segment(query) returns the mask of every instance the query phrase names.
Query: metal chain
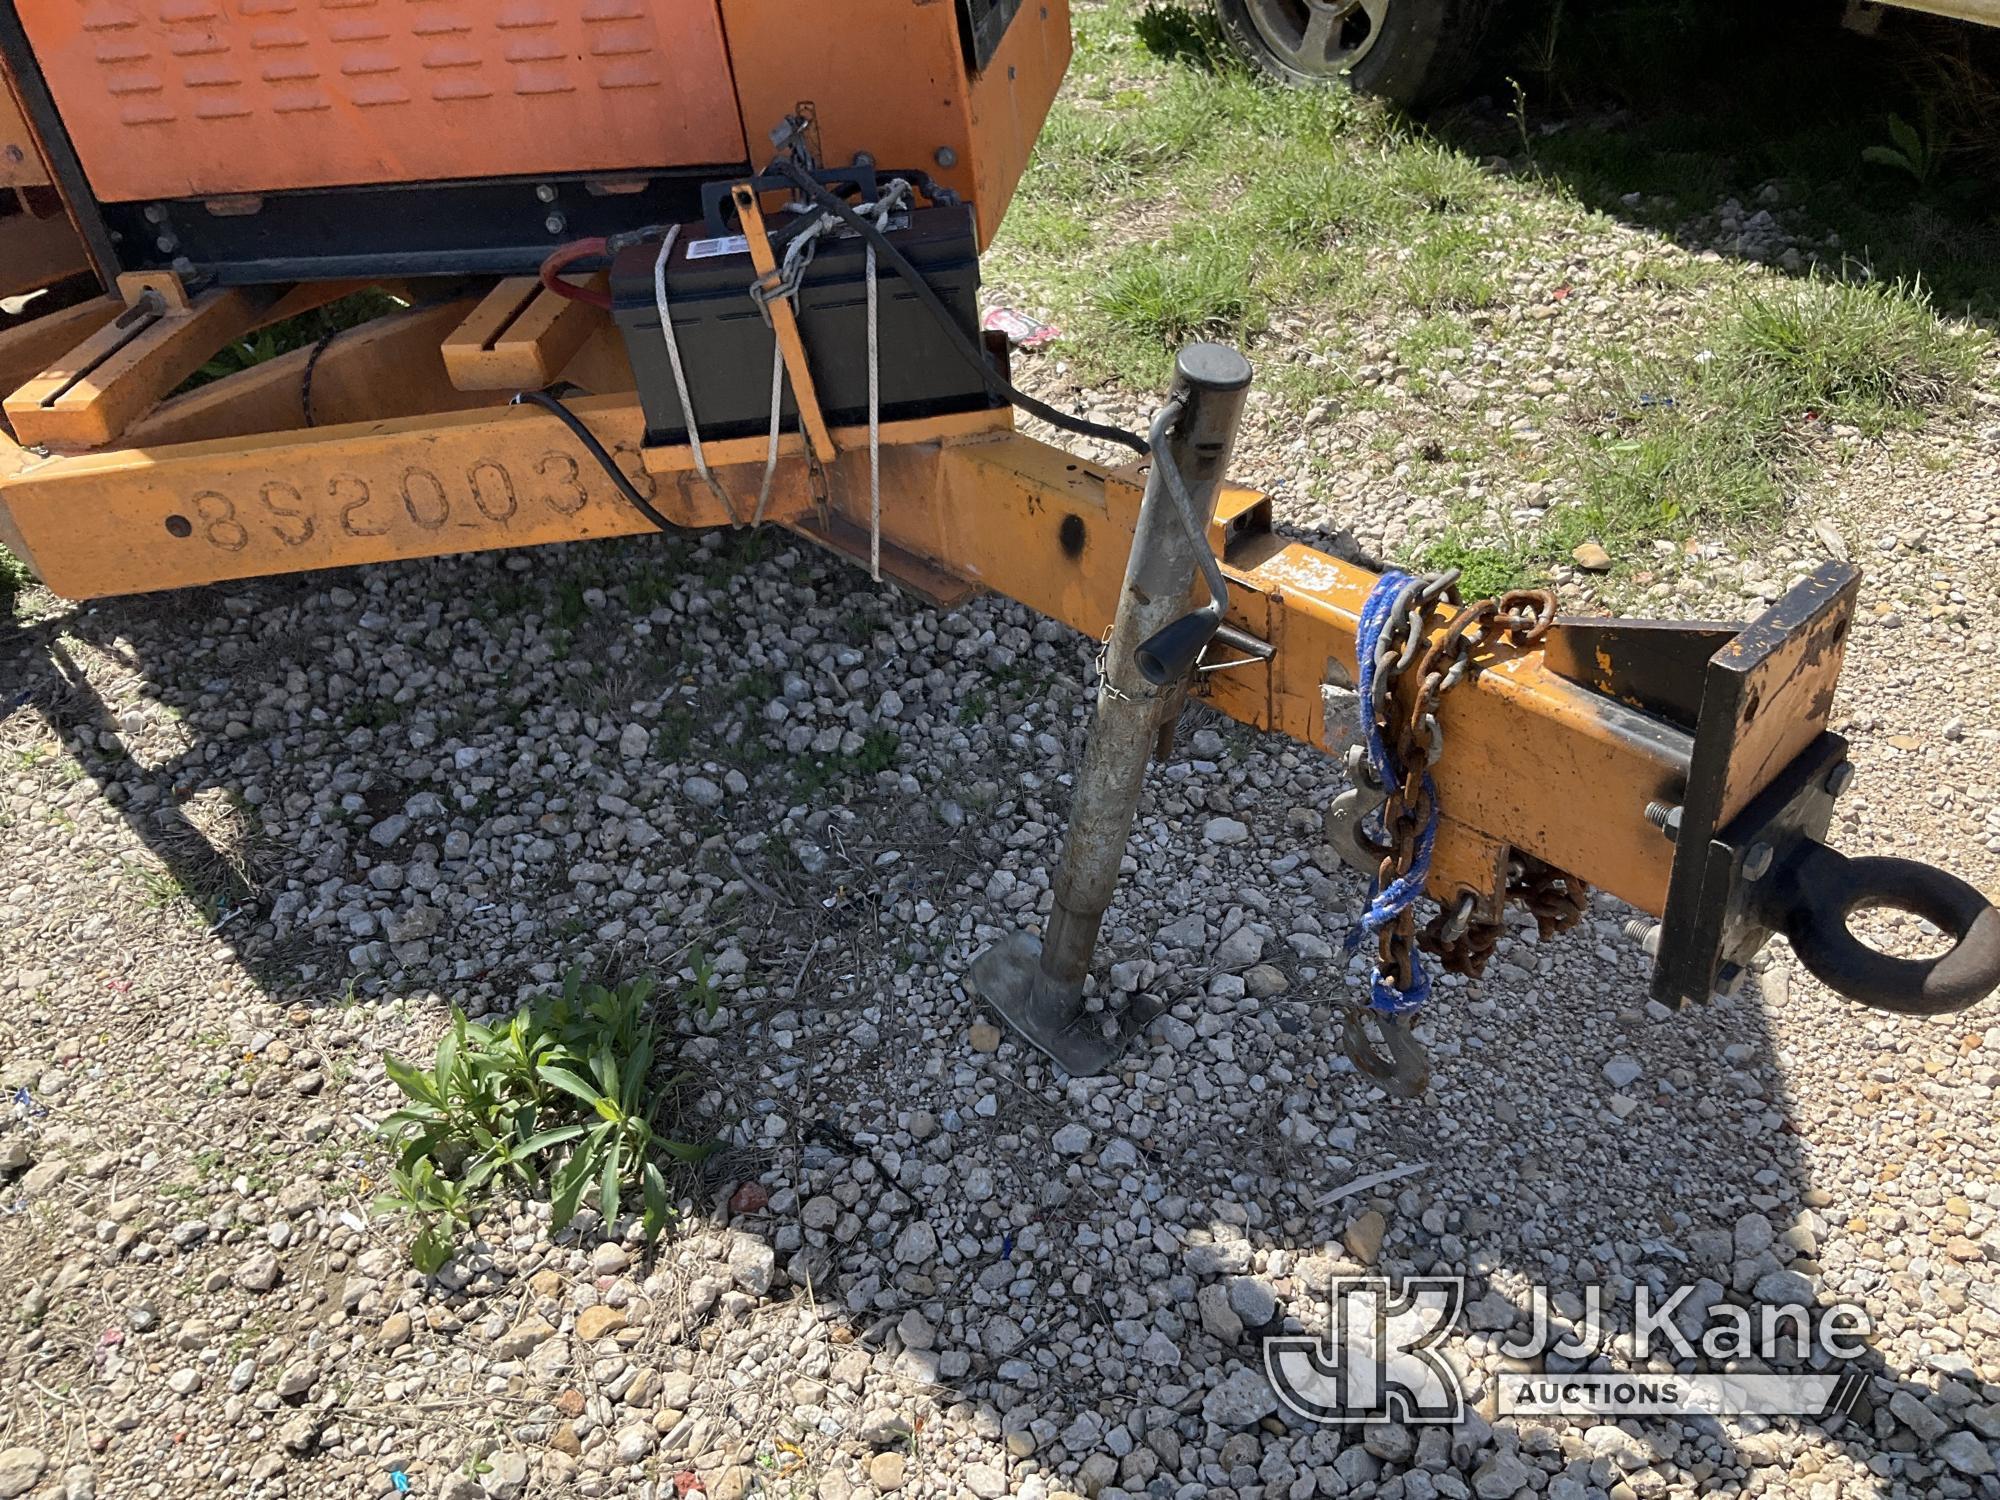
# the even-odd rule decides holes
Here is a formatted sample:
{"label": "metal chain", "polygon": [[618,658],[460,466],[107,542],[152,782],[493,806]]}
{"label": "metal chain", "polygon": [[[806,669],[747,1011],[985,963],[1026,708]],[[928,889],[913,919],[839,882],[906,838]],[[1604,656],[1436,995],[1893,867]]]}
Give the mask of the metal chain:
{"label": "metal chain", "polygon": [[[1400,784],[1387,788],[1381,816],[1385,842],[1377,887],[1384,889],[1411,870],[1433,809],[1428,775],[1443,754],[1443,734],[1436,715],[1445,694],[1472,675],[1498,644],[1526,647],[1540,642],[1554,622],[1558,603],[1552,590],[1518,590],[1467,604],[1457,594],[1457,569],[1411,581],[1397,598],[1377,647],[1371,711],[1403,774]],[[1378,935],[1377,973],[1406,992],[1411,985],[1417,946],[1436,955],[1449,972],[1481,975],[1503,931],[1499,923],[1472,920],[1475,899],[1468,895],[1436,916],[1419,935],[1412,910],[1403,912]],[[1588,907],[1588,887],[1576,877],[1525,854],[1511,861],[1506,898],[1525,902],[1545,938],[1576,925]],[[1393,690],[1398,679],[1413,672],[1418,687],[1399,714]],[[1432,614],[1444,604],[1453,610],[1442,631],[1431,641]]]}

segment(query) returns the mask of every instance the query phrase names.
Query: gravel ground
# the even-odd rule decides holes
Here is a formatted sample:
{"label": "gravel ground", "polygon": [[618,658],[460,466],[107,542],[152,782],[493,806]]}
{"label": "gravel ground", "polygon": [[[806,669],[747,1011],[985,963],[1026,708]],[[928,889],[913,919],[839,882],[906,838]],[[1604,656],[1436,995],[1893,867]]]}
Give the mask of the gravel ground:
{"label": "gravel ground", "polygon": [[[1289,744],[1195,718],[1150,785],[1106,944],[1109,1003],[1160,1009],[1114,1076],[1068,1080],[994,1030],[962,982],[971,955],[1045,906],[1087,707],[1091,644],[995,599],[943,617],[801,547],[706,536],[440,561],[72,608],[39,594],[0,648],[0,685],[32,696],[0,724],[0,1086],[0,1265],[8,1290],[0,1496],[675,1495],[697,1478],[709,1494],[1590,1498],[1710,1494],[2000,1496],[1998,1024],[1878,1018],[1832,998],[1775,948],[1741,997],[1673,1016],[1645,1003],[1644,964],[1609,907],[1547,948],[1516,930],[1482,986],[1444,981],[1432,1015],[1435,1088],[1421,1103],[1385,1101],[1336,1054],[1337,1002],[1354,984],[1337,953],[1360,887],[1310,857],[1336,769]],[[1836,727],[1853,736],[1859,775],[1839,814],[1845,848],[1934,858],[2000,891],[1994,617],[2000,614],[2000,416],[1986,406],[1883,445],[1829,433],[1829,463],[1780,536],[1745,558],[1711,545],[1652,608],[1741,611],[1828,551],[1850,552],[1870,576]],[[650,1256],[626,1222],[550,1232],[546,1202],[502,1202],[435,1278],[410,1270],[396,1224],[369,1215],[384,1163],[372,1126],[395,1104],[380,1053],[427,1054],[448,1011],[505,1012],[564,973],[689,975],[699,952],[721,976],[716,1013],[667,1008],[689,1071],[682,1133],[716,1132],[729,1147],[680,1186],[682,1216]],[[1531,1281],[1568,1293],[1701,1282],[1703,1299],[1855,1301],[1875,1320],[1866,1410],[1832,1429],[1755,1421],[1551,1425],[1485,1420]],[[1449,1347],[1481,1414],[1457,1428],[1314,1428],[1280,1415],[1256,1372],[1259,1331],[1326,1327],[1328,1276],[1367,1268],[1470,1275],[1471,1330]],[[1253,416],[1241,468],[1278,492],[1289,525],[1392,547],[1426,498],[1408,445],[1456,386],[1510,389],[1542,376],[1471,349],[1382,444],[1330,413],[1306,435]],[[1500,333],[1561,339],[1561,318],[1649,319],[1653,293],[1569,246],[1578,291],[1553,318],[1502,314]],[[1132,398],[1098,391],[1083,404],[1130,416]],[[1068,399],[1054,359],[1026,373]]]}

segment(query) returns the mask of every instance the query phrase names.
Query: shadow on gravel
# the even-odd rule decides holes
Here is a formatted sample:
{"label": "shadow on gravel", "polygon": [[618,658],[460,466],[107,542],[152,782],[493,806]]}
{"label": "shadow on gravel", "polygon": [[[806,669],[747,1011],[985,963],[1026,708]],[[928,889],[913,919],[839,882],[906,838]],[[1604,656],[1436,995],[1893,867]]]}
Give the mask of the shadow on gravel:
{"label": "shadow on gravel", "polygon": [[[673,679],[741,669],[707,606],[681,617],[674,601],[716,588],[825,619],[861,650],[899,619],[923,622],[901,659],[911,679],[977,668],[994,700],[960,692],[961,773],[917,799],[886,781],[818,766],[784,795],[859,815],[808,827],[818,855],[685,810],[686,837],[626,855],[652,871],[736,871],[749,889],[735,922],[770,990],[739,1006],[726,1040],[746,1110],[781,1110],[789,1125],[761,1147],[792,1208],[733,1221],[775,1240],[798,1231],[797,1204],[851,1176],[895,1188],[855,1237],[809,1242],[817,1314],[923,1381],[940,1411],[966,1386],[1032,1433],[1040,1459],[1091,1457],[1107,1421],[1153,1434],[1116,1460],[1112,1477],[1130,1494],[1281,1494],[1310,1472],[1321,1494],[1365,1493],[1417,1450],[1417,1434],[1333,1435],[1274,1418],[1217,1442],[1203,1409],[1226,1369],[1260,1360],[1240,1305],[1306,1333],[1326,1329],[1326,1284],[1365,1213],[1382,1215],[1381,1247],[1346,1269],[1470,1277],[1471,1323],[1488,1340],[1522,1322],[1531,1283],[1566,1297],[1599,1287],[1616,1334],[1637,1285],[1750,1304],[1812,1289],[1824,1240],[1879,1231],[1827,1221],[1826,1169],[1796,1131],[1765,1008],[1789,1003],[1782,966],[1746,997],[1670,1017],[1646,1012],[1643,972],[1610,911],[1547,949],[1517,930],[1479,988],[1444,982],[1435,1009],[1436,1090],[1404,1105],[1368,1093],[1334,1044],[1349,982],[1300,918],[1324,912],[1332,936],[1361,893],[1349,876],[1273,867],[1298,796],[1331,794],[1331,766],[1281,767],[1278,745],[1225,729],[1153,775],[1140,825],[1188,856],[1178,874],[1143,859],[1119,906],[1130,938],[1106,957],[1149,962],[1170,1007],[1109,1079],[1067,1080],[1018,1052],[967,1053],[976,1007],[951,982],[986,930],[960,924],[939,950],[897,903],[960,907],[997,929],[1021,920],[1013,886],[985,879],[1054,853],[1013,836],[1068,796],[1051,778],[1079,691],[1035,676],[1088,658],[1081,639],[1029,641],[1016,612],[989,611],[969,652],[930,615],[810,560],[717,558],[685,548],[583,546],[538,552],[539,584],[491,559],[401,569],[387,594],[334,574],[86,606],[0,636],[0,679],[47,720],[186,894],[213,899],[238,955],[275,999],[324,1003],[345,983],[509,997],[525,973],[448,970],[449,931],[429,950],[393,938],[356,969],[342,939],[285,937],[276,904],[334,881],[351,902],[388,846],[367,832],[434,788],[467,796],[427,821],[486,838],[501,809],[450,768],[449,746],[512,746],[526,689],[498,648],[511,610],[576,635],[562,678],[581,716],[617,712]],[[1474,1422],[1453,1435],[1480,1496],[1503,1496],[1515,1451],[1573,1481],[1550,1496],[1754,1493],[1780,1471],[1804,1482],[1825,1460],[1788,1422],[1733,1436],[1712,1423],[1630,1422],[1627,1431]],[[1889,1492],[1969,1496],[1910,1429],[1939,1417],[1926,1376],[1868,1356],[1865,1405],[1826,1434]],[[315,854],[188,811],[208,798],[331,785],[349,800],[352,838]],[[686,720],[660,716],[660,756],[747,766],[758,789],[783,767],[749,762],[742,731],[784,687],[766,672]],[[76,663],[98,652],[186,730],[185,751],[138,774],[120,747],[131,726],[99,700]],[[542,930],[516,967],[588,944],[602,913],[570,896],[564,851],[517,889]],[[434,771],[405,782],[412,702],[370,684],[390,661],[405,683],[453,666],[477,686],[420,706],[448,727],[421,748]],[[349,584],[378,656],[331,663],[352,690],[328,696],[316,608]],[[1283,987],[1254,1004],[1212,962],[1221,930],[1263,925]],[[1201,869],[1200,818],[1242,813],[1271,845]],[[914,1309],[937,1307],[971,1357],[956,1369],[899,1342]],[[610,650],[652,606],[678,615],[635,656]],[[921,1265],[907,1231],[923,1221],[945,1226],[946,1261]],[[1175,909],[1206,919],[1188,950],[1158,935]],[[1923,1300],[1915,1265],[1883,1276],[1912,1310]],[[977,813],[965,826],[927,821],[941,794]],[[1486,1357],[1468,1394],[1489,1395],[1502,1371]],[[1057,1142],[1066,1120],[1088,1123],[1082,1152]],[[1252,1268],[1274,1302],[1233,1292]],[[478,599],[488,628],[439,601]],[[1355,1193],[1357,1179],[1405,1168],[1397,1182]],[[1214,1443],[1217,1457],[1196,1467],[1172,1459]],[[974,801],[982,776],[1005,793]]]}
{"label": "shadow on gravel", "polygon": [[[231,929],[254,920],[263,879],[261,845],[251,831],[246,806],[235,793],[244,769],[239,757],[226,753],[226,720],[205,721],[205,711],[218,708],[220,696],[160,675],[156,654],[134,644],[157,631],[165,645],[178,618],[198,623],[206,612],[201,590],[74,607],[32,623],[0,622],[0,709],[39,717],[119,811],[136,839],[158,864],[141,877],[149,906],[185,905],[189,916],[226,938]],[[121,774],[129,725],[112,712],[76,658],[79,648],[101,653],[189,728],[187,750],[137,783]],[[262,986],[277,987],[297,977],[283,946],[253,942],[235,954]],[[221,731],[219,742],[203,737]]]}
{"label": "shadow on gravel", "polygon": [[1687,248],[1754,260],[1797,274],[1819,267],[1891,281],[1921,279],[1945,312],[2000,316],[2000,31],[1894,10],[1882,11],[1874,36],[1844,29],[1838,0],[1782,0],[1747,6],[1728,0],[1617,0],[1597,6],[1537,0],[1502,10],[1478,99],[1440,111],[1426,123],[1445,140],[1633,224],[1671,237]]}

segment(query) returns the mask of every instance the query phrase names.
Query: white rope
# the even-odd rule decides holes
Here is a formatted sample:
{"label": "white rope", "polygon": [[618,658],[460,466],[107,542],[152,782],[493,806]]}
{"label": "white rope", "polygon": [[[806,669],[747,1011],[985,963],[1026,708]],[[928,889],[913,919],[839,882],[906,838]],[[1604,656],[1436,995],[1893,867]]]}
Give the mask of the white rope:
{"label": "white rope", "polygon": [[878,286],[876,253],[873,243],[869,242],[866,249],[867,303],[867,341],[869,404],[870,568],[872,581],[881,582],[881,498],[879,453],[880,413],[878,328]]}
{"label": "white rope", "polygon": [[666,268],[680,231],[679,225],[669,227],[654,266],[654,286],[657,311],[683,416],[686,422],[692,456],[698,475],[722,504],[733,526],[742,524],[730,494],[708,467],[697,425],[696,416],[673,325],[667,287]]}
{"label": "white rope", "polygon": [[770,405],[770,420],[766,461],[761,481],[752,526],[763,524],[770,496],[778,459],[781,423],[781,404],[785,373],[782,349],[778,342],[773,328],[774,337]]}
{"label": "white rope", "polygon": [[[870,242],[866,246],[869,419],[870,525],[870,570],[873,581],[880,582],[881,537],[880,466],[879,285],[876,250]],[[789,242],[776,279],[796,308],[799,286],[823,236],[842,227],[841,218],[825,212]],[[780,409],[786,374],[774,331],[774,351],[769,432],[766,463],[752,524],[762,524],[777,464],[781,422]],[[884,232],[889,219],[908,199],[911,184],[898,177],[884,186],[876,202],[857,211]],[[664,251],[660,268],[656,268],[656,291],[664,313]],[[669,345],[678,384],[682,376],[670,333]],[[706,477],[697,440],[694,448],[697,466]],[[690,410],[683,385],[683,410]],[[694,439],[694,428],[690,419],[690,438]]]}

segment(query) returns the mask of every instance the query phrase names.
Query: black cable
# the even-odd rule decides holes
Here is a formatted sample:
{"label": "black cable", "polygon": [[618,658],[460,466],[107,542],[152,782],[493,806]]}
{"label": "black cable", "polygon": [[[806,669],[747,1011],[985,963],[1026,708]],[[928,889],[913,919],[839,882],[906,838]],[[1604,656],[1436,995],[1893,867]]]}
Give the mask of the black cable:
{"label": "black cable", "polygon": [[901,253],[887,235],[789,159],[782,158],[773,165],[814,202],[865,238],[880,259],[897,272],[946,332],[959,355],[976,370],[989,393],[1060,429],[1126,447],[1142,456],[1150,457],[1153,450],[1143,437],[1121,428],[1073,416],[1021,391],[994,371],[983,353],[962,328],[919,271]]}
{"label": "black cable", "polygon": [[674,524],[640,494],[609,453],[578,416],[558,398],[546,391],[523,391],[516,395],[511,404],[534,404],[547,410],[560,419],[603,469],[626,500],[663,532],[675,530]]}
{"label": "black cable", "polygon": [[313,404],[313,383],[317,365],[321,357],[345,329],[334,329],[322,336],[312,347],[303,368],[300,397],[304,426],[309,429],[316,426]]}

